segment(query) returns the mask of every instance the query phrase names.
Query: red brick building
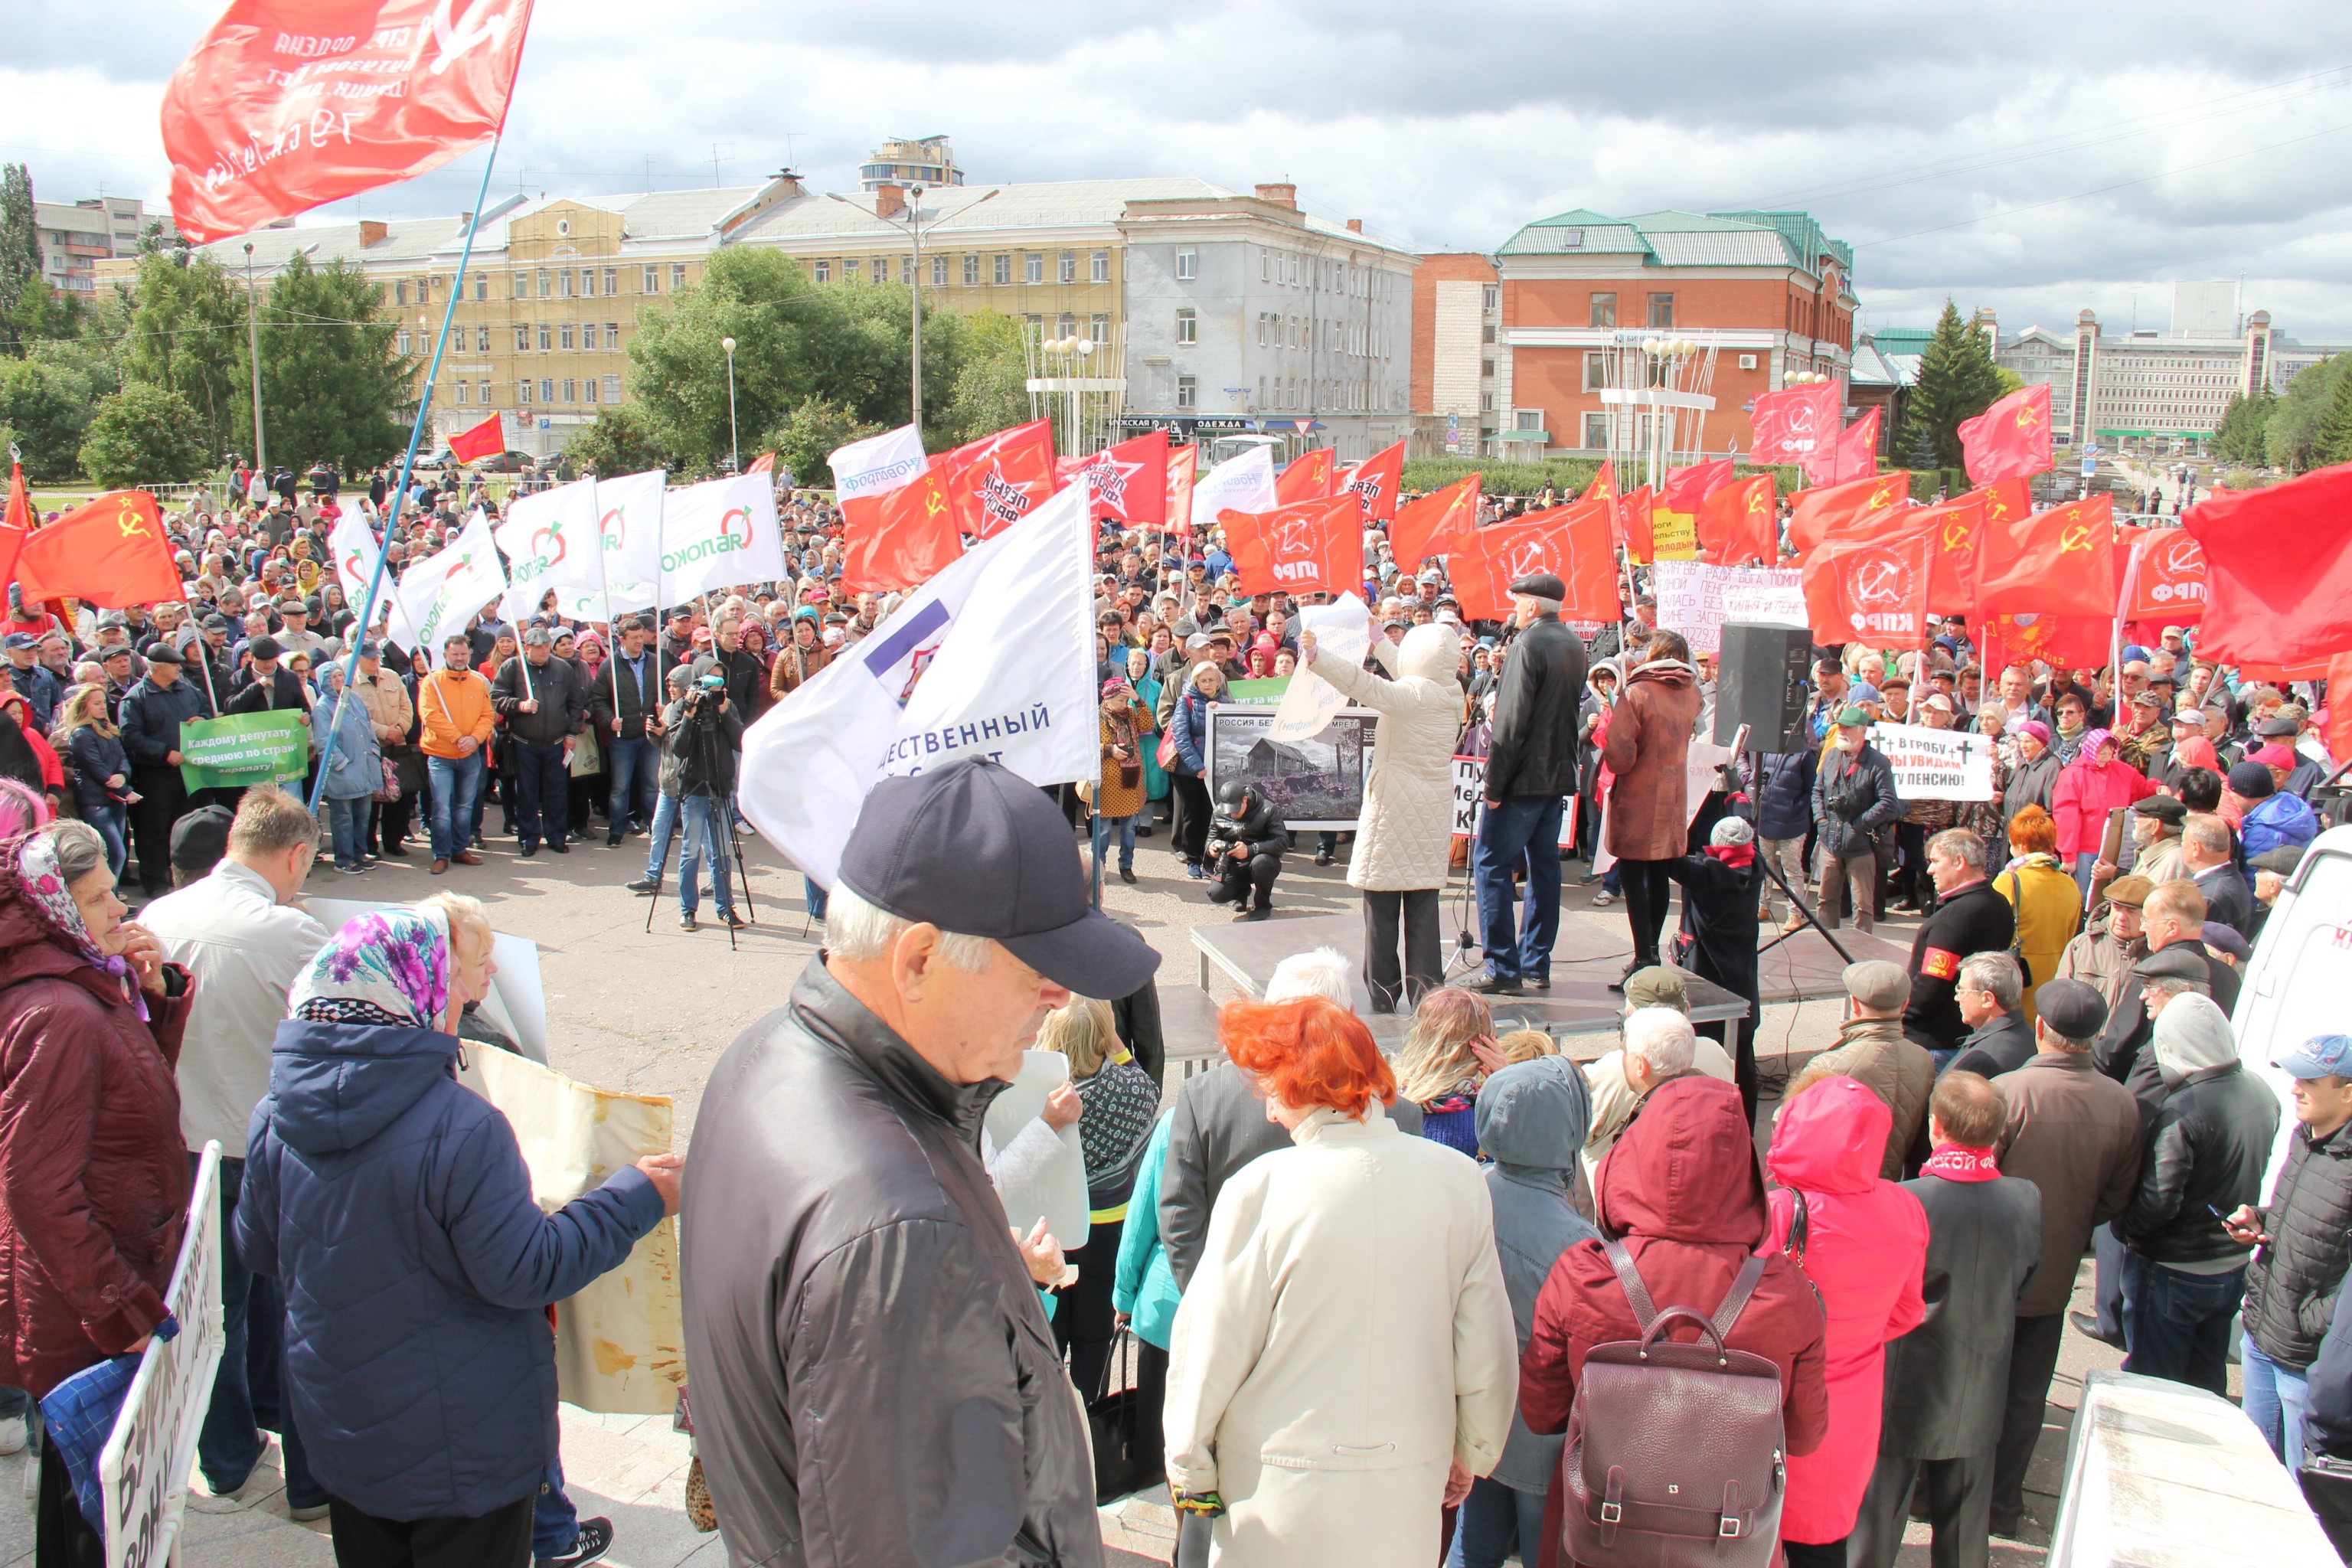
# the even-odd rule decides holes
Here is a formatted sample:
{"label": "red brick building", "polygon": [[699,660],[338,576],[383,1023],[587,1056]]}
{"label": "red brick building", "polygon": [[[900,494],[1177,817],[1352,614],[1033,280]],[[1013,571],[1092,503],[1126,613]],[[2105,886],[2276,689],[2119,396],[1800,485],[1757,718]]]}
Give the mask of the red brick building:
{"label": "red brick building", "polygon": [[1497,370],[1508,404],[1498,406],[1496,438],[1507,449],[1531,458],[1548,453],[1685,462],[1702,453],[1748,452],[1753,441],[1745,405],[1797,371],[1843,376],[1851,359],[1855,298],[1851,289],[1851,249],[1801,212],[1655,213],[1619,218],[1580,209],[1529,224],[1496,252],[1506,367]]}
{"label": "red brick building", "polygon": [[1410,406],[1413,416],[1408,449],[1410,457],[1491,454],[1500,410],[1508,406],[1507,378],[1502,372],[1500,288],[1494,259],[1474,252],[1423,255],[1413,274],[1410,371]]}

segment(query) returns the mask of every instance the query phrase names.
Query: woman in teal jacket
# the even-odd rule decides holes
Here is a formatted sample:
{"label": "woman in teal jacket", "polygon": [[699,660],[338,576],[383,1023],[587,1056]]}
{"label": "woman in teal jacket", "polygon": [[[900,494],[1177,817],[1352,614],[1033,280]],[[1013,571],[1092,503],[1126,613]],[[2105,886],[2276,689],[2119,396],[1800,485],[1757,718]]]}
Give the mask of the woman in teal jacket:
{"label": "woman in teal jacket", "polygon": [[1112,1300],[1115,1312],[1132,1331],[1139,1343],[1136,1386],[1139,1408],[1138,1444],[1151,1473],[1158,1473],[1164,1451],[1162,1419],[1173,1320],[1181,1299],[1159,1231],[1159,1199],[1172,1118],[1161,1115],[1141,1157],[1120,1240]]}

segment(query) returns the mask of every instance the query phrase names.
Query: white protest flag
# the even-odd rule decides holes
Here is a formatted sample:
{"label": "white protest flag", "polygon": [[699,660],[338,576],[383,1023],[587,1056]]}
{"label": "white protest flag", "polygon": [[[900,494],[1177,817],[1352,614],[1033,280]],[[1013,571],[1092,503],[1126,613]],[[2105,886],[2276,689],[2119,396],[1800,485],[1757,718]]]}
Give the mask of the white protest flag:
{"label": "white protest flag", "polygon": [[[338,579],[352,615],[361,613],[381,548],[367,522],[357,508],[346,509],[334,523],[330,537],[330,550],[334,561]],[[388,576],[377,612],[380,618],[393,592],[394,584]]]}
{"label": "white protest flag", "polygon": [[928,458],[916,427],[912,424],[839,447],[829,455],[828,465],[835,474],[836,504],[880,495],[902,486],[928,469]]}
{"label": "white protest flag", "polygon": [[1192,490],[1192,527],[1203,532],[1216,526],[1221,510],[1256,512],[1271,510],[1277,504],[1270,447],[1258,446],[1213,468],[1195,480]]}
{"label": "white protest flag", "polygon": [[779,579],[784,575],[780,532],[774,509],[772,480],[764,473],[716,479],[674,490],[665,499],[657,587],[665,602],[673,604],[706,591]]}
{"label": "white protest flag", "polygon": [[478,507],[457,537],[426,561],[410,569],[401,581],[393,611],[392,634],[412,650],[436,650],[440,637],[464,629],[474,613],[506,592],[506,580],[485,512]]}
{"label": "white protest flag", "polygon": [[598,481],[594,491],[602,537],[601,576],[592,580],[593,596],[584,589],[568,591],[562,595],[564,614],[575,619],[610,620],[612,613],[653,607],[660,565],[667,471],[659,469]]}
{"label": "white protest flag", "polygon": [[737,801],[761,835],[822,886],[833,885],[841,850],[869,788],[879,779],[973,756],[990,756],[1040,786],[1096,777],[1101,765],[1093,640],[1092,526],[1087,487],[1072,485],[917,588],[870,636],[838,651],[829,665],[749,729],[745,737]]}
{"label": "white protest flag", "polygon": [[[1281,743],[1296,743],[1320,734],[1349,701],[1339,690],[1303,664],[1286,689],[1268,732],[1268,739]],[[1316,637],[1318,656],[1325,654],[1351,666],[1360,666],[1370,648],[1370,632],[1368,607],[1357,595],[1348,592],[1333,604],[1301,607],[1301,628]]]}
{"label": "white protest flag", "polygon": [[534,613],[547,590],[600,589],[602,579],[597,542],[598,501],[595,479],[589,478],[516,499],[509,508],[507,519],[494,529],[494,538],[509,563],[509,584],[500,605],[501,616],[510,621],[520,621]]}

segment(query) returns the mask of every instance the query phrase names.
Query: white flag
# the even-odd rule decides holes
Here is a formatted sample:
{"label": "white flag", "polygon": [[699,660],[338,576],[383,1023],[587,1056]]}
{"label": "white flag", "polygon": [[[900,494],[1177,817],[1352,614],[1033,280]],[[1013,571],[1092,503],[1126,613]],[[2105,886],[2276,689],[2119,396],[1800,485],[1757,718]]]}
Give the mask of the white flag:
{"label": "white flag", "polygon": [[518,622],[532,615],[547,591],[601,587],[598,535],[598,500],[595,479],[590,478],[516,499],[493,534],[509,566],[509,584],[499,606],[503,618]]}
{"label": "white flag", "polygon": [[605,602],[613,612],[653,607],[660,561],[667,472],[658,469],[597,482],[595,492],[603,540],[602,578],[595,581],[597,595],[594,611],[565,611],[575,618],[610,619]]}
{"label": "white flag", "polygon": [[744,814],[766,838],[822,886],[833,885],[841,851],[868,790],[879,778],[987,755],[1040,786],[1097,777],[1101,757],[1093,647],[1092,527],[1087,487],[1073,485],[919,586],[868,637],[841,649],[827,667],[751,727],[746,735],[738,798]]}
{"label": "white flag", "polygon": [[774,510],[772,480],[764,473],[711,480],[673,491],[665,499],[658,589],[666,603],[672,604],[709,590],[773,581],[784,576],[780,531]]}
{"label": "white flag", "polygon": [[1267,511],[1277,505],[1270,447],[1259,446],[1209,470],[1196,480],[1192,491],[1192,526],[1201,533],[1216,527],[1220,511],[1229,510],[1248,512]]}
{"label": "white flag", "polygon": [[[1319,734],[1348,703],[1339,690],[1303,664],[1284,692],[1267,737],[1276,742],[1295,743]],[[1370,634],[1368,606],[1353,593],[1347,593],[1332,605],[1301,607],[1301,628],[1316,636],[1318,652],[1350,665],[1360,665],[1370,650]]]}
{"label": "white flag", "polygon": [[882,494],[907,483],[928,468],[928,458],[915,426],[911,425],[836,448],[830,456],[827,463],[835,475],[836,502]]}
{"label": "white flag", "polygon": [[463,630],[475,613],[504,593],[507,584],[485,511],[478,507],[458,536],[436,555],[411,569],[404,575],[394,605],[392,634],[410,649],[437,652],[441,638]]}
{"label": "white flag", "polygon": [[[345,510],[337,520],[330,535],[330,550],[334,559],[337,575],[352,616],[361,615],[381,548],[366,521],[355,507]],[[378,606],[379,616],[395,590],[394,581],[387,574]]]}

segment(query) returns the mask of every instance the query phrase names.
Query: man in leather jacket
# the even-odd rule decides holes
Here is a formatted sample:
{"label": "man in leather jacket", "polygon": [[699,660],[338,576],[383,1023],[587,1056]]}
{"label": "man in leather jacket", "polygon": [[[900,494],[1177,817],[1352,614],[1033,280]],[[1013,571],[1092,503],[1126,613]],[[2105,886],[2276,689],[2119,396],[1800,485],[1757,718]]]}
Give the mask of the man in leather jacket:
{"label": "man in leather jacket", "polygon": [[[1563,797],[1577,794],[1580,712],[1586,689],[1589,657],[1580,636],[1559,619],[1567,589],[1557,575],[1538,572],[1513,583],[1514,621],[1520,632],[1506,657],[1499,680],[1484,783],[1485,807],[1472,857],[1486,974],[1481,989],[1509,994],[1529,983],[1549,989],[1550,955],[1558,927],[1560,888],[1559,842]],[[1513,894],[1512,870],[1524,863],[1527,868],[1524,920]]]}
{"label": "man in leather jacket", "polygon": [[1287,839],[1286,826],[1263,790],[1252,789],[1245,782],[1237,780],[1223,784],[1204,848],[1203,862],[1215,864],[1217,884],[1207,892],[1210,902],[1235,904],[1235,919],[1265,920],[1271,913],[1270,891],[1278,875]]}

